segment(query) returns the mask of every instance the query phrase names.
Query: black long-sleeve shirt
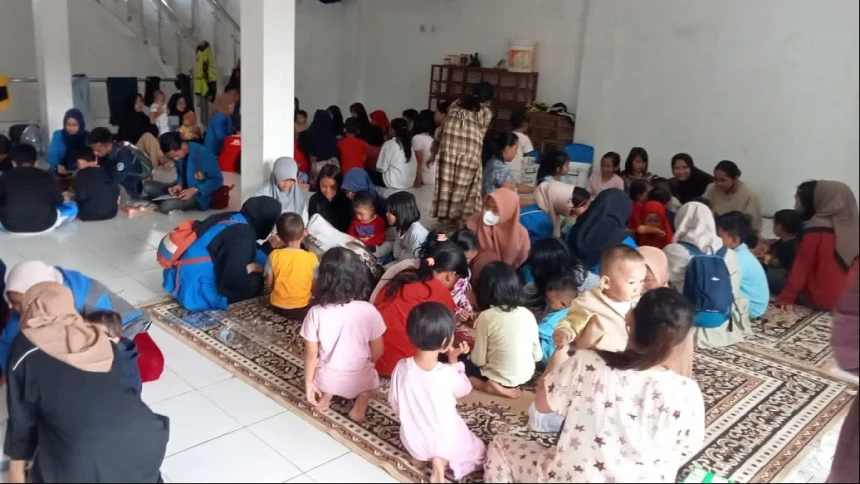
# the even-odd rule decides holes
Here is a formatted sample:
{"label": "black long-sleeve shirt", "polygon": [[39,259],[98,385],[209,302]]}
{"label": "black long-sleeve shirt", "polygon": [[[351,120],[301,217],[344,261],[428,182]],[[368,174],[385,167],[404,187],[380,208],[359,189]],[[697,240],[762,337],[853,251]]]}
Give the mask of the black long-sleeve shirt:
{"label": "black long-sleeve shirt", "polygon": [[24,233],[38,233],[49,229],[56,223],[58,215],[57,208],[64,200],[59,184],[51,173],[31,166],[21,166],[5,173],[0,178],[0,223],[6,231]]}
{"label": "black long-sleeve shirt", "polygon": [[78,205],[78,219],[85,221],[96,221],[112,219],[117,215],[119,202],[120,190],[117,184],[103,167],[93,167],[78,171],[76,175],[75,192],[75,200]]}
{"label": "black long-sleeve shirt", "polygon": [[35,458],[33,469],[34,482],[158,482],[169,436],[169,419],[152,412],[125,380],[124,368],[115,348],[113,364],[109,372],[101,373],[84,371],[60,361],[39,350],[20,332],[13,342],[10,351],[7,398],[9,414],[4,453],[14,460],[27,460]]}

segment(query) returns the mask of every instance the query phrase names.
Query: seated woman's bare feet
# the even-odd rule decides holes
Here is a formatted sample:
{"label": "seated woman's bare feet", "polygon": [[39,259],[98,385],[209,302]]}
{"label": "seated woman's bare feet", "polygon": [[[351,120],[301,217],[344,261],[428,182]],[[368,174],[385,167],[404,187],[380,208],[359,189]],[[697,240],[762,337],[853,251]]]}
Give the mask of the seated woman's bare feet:
{"label": "seated woman's bare feet", "polygon": [[323,393],[322,397],[319,402],[319,404],[314,408],[318,411],[322,413],[329,411],[331,401],[332,399],[332,395],[328,393]]}
{"label": "seated woman's bare feet", "polygon": [[446,481],[445,472],[448,465],[448,461],[438,457],[434,457],[436,458],[431,459],[431,474],[430,483],[445,483]]}
{"label": "seated woman's bare feet", "polygon": [[522,395],[522,391],[518,388],[511,388],[505,387],[498,383],[492,380],[484,380],[474,377],[470,377],[470,381],[472,384],[474,389],[489,394],[511,399],[517,399]]}
{"label": "seated woman's bare feet", "polygon": [[359,394],[356,398],[353,406],[348,415],[350,419],[358,423],[364,423],[366,420],[366,415],[370,394],[369,390]]}

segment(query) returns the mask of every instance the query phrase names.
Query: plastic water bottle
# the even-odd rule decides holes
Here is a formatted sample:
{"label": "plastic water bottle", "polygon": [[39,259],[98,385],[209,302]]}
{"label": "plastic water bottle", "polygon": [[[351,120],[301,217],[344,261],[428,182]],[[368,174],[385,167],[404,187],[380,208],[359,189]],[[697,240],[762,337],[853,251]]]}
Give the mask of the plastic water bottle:
{"label": "plastic water bottle", "polygon": [[232,329],[232,325],[228,324],[219,332],[218,337],[219,341],[228,346],[230,346],[235,339],[235,334]]}

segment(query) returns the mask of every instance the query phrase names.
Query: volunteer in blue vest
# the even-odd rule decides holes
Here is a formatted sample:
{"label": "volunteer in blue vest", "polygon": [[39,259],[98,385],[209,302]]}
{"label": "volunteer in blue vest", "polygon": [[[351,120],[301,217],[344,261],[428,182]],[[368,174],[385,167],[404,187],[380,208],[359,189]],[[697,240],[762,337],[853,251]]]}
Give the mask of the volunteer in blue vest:
{"label": "volunteer in blue vest", "polygon": [[[183,141],[179,132],[169,132],[160,136],[159,141],[161,149],[167,158],[175,161],[177,179],[171,184],[150,180],[144,182],[143,186],[144,198],[151,200],[158,206],[158,212],[169,213],[178,210],[199,210],[204,211],[210,208],[213,193],[223,186],[223,176],[215,156],[208,148],[197,143]],[[175,197],[161,200],[153,200],[168,195]]]}
{"label": "volunteer in blue vest", "polygon": [[[276,200],[265,195],[247,199],[240,212],[228,212],[215,214],[201,221],[193,221],[191,228],[197,237],[178,258],[177,262],[165,268],[163,288],[185,308],[192,311],[226,309],[229,304],[259,296],[264,290],[264,268],[267,262],[267,254],[258,243],[268,237],[281,213],[281,204]],[[176,257],[166,246],[167,236],[158,249],[160,261]],[[183,230],[182,224],[177,230]]]}
{"label": "volunteer in blue vest", "polygon": [[44,282],[53,282],[62,284],[72,291],[76,310],[83,315],[98,311],[115,311],[121,315],[123,323],[122,337],[131,340],[139,333],[147,330],[151,322],[147,315],[119,296],[106,288],[102,283],[76,271],[48,265],[40,261],[27,261],[18,264],[9,271],[5,279],[6,284],[4,297],[9,301],[12,311],[0,338],[0,366],[5,372],[10,346],[19,330],[21,307],[24,295],[32,286]]}

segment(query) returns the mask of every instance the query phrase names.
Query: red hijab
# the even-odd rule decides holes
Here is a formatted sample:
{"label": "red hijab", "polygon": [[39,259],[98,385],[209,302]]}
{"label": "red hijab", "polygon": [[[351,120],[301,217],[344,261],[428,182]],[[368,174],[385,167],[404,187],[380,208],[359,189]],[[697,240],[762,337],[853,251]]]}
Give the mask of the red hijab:
{"label": "red hijab", "polygon": [[666,214],[666,209],[664,205],[657,201],[649,201],[643,204],[638,216],[638,226],[646,225],[645,220],[649,214],[655,214],[659,216],[661,220],[661,229],[665,235],[653,234],[641,234],[637,236],[638,245],[655,247],[661,249],[672,242],[674,234],[673,229]]}
{"label": "red hijab", "polygon": [[369,115],[370,119],[374,122],[376,126],[380,128],[384,134],[388,133],[390,128],[390,122],[385,112],[381,110],[376,110]]}

